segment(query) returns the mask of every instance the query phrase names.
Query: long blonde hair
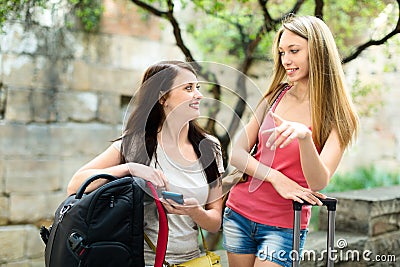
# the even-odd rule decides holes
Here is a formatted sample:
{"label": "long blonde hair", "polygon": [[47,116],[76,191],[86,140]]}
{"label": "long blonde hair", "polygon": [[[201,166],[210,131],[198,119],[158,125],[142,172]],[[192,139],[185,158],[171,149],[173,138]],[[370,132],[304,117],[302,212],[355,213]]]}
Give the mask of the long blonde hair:
{"label": "long blonde hair", "polygon": [[281,27],[278,31],[275,38],[272,50],[274,59],[274,70],[271,83],[265,97],[270,105],[279,93],[287,77],[285,69],[282,64],[278,49],[281,36],[284,31],[288,30],[308,41],[309,63],[309,82],[311,113],[312,133],[314,142],[316,146],[322,149],[329,135],[333,128],[337,129],[341,147],[345,148],[353,141],[353,137],[357,135],[358,129],[358,117],[348,93],[345,88],[344,81],[344,74],[339,54],[334,39],[330,30],[326,24],[320,19],[312,16],[297,16],[291,15],[284,20]]}

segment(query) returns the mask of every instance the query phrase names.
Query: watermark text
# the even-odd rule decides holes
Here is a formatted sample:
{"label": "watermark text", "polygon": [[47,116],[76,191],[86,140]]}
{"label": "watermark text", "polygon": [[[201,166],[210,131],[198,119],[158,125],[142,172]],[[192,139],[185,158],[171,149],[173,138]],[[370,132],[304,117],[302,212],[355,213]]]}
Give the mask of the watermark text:
{"label": "watermark text", "polygon": [[362,261],[367,262],[383,262],[392,263],[396,262],[396,255],[392,254],[375,255],[371,250],[365,250],[361,251],[352,249],[346,249],[348,245],[346,239],[339,239],[336,244],[336,249],[332,249],[319,251],[311,250],[303,250],[300,257],[298,252],[293,250],[288,253],[284,250],[277,251],[269,248],[265,248],[259,253],[258,257],[261,261],[275,259],[279,260],[284,262],[289,260],[294,261],[298,260],[316,262],[321,262],[327,259],[336,262],[347,262],[351,261],[358,262]]}

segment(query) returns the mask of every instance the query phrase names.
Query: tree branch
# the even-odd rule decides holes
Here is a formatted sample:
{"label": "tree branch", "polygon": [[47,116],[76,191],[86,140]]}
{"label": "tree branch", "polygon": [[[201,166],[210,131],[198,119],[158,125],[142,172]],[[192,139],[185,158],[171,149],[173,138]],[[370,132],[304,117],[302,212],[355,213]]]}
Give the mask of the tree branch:
{"label": "tree branch", "polygon": [[268,1],[266,0],[259,0],[259,5],[261,8],[263,15],[264,19],[264,23],[265,31],[268,32],[274,29],[275,25],[276,25],[277,21],[273,20],[268,11],[266,5]]}
{"label": "tree branch", "polygon": [[[176,41],[177,46],[178,46],[184,55],[187,61],[190,62],[200,75],[213,84],[211,91],[215,99],[220,100],[221,95],[221,91],[219,83],[215,74],[203,69],[203,68],[194,58],[191,52],[184,42],[179,24],[174,15],[174,5],[172,0],[166,0],[168,11],[162,11],[155,8],[139,0],[132,0],[132,2],[154,15],[165,19],[169,21],[173,29],[173,33]],[[215,118],[220,110],[220,105],[219,101],[215,101],[213,104],[213,108],[211,108],[211,114],[209,114],[209,118]],[[215,135],[215,122],[211,119],[207,121],[206,130]]]}
{"label": "tree branch", "polygon": [[296,14],[299,10],[303,4],[304,2],[304,0],[298,0],[295,4],[291,11],[289,12],[292,13]]}
{"label": "tree branch", "polygon": [[296,14],[299,10],[303,4],[304,2],[304,0],[298,0],[290,11],[279,18],[277,21],[281,21],[290,14]]}
{"label": "tree branch", "polygon": [[383,44],[388,40],[395,35],[400,33],[400,0],[397,0],[398,6],[398,13],[399,15],[397,23],[395,29],[381,39],[379,40],[370,40],[367,42],[357,47],[356,48],[354,52],[342,60],[342,63],[345,64],[353,60],[359,56],[362,52],[371,46],[377,46]]}
{"label": "tree branch", "polygon": [[[191,53],[191,52],[184,43],[181,33],[181,30],[177,21],[174,16],[174,5],[172,1],[173,0],[167,0],[168,10],[169,11],[162,11],[142,1],[138,0],[130,0],[134,3],[145,10],[154,15],[168,20],[173,28],[173,33],[178,46],[186,57],[187,61],[194,62],[195,62],[195,60]],[[199,67],[201,70],[201,66],[196,66]]]}
{"label": "tree branch", "polygon": [[324,1],[322,0],[315,0],[315,8],[314,15],[319,18],[322,19],[323,19],[323,13]]}
{"label": "tree branch", "polygon": [[[244,33],[243,26],[237,22],[232,20],[228,17],[226,17],[201,7],[202,10],[207,14],[228,23],[236,28],[240,37],[241,43],[241,47],[244,51],[245,57],[240,65],[237,69],[242,73],[236,82],[236,89],[237,93],[240,97],[234,107],[234,113],[228,127],[226,134],[218,137],[223,148],[227,147],[230,142],[230,138],[236,131],[239,125],[242,116],[246,108],[247,91],[246,89],[245,76],[248,72],[254,60],[254,53],[266,32],[274,29],[276,23],[270,16],[265,6],[267,1],[265,0],[259,0],[259,4],[263,6],[264,24],[259,29],[254,39],[249,39],[247,35]],[[212,120],[208,120],[207,127],[212,127],[216,123]]]}
{"label": "tree branch", "polygon": [[[263,25],[259,28],[255,37],[251,38],[246,35],[242,25],[238,21],[234,21],[236,17],[232,18],[216,14],[204,8],[201,9],[207,14],[219,18],[232,25],[237,29],[241,41],[238,45],[245,53],[245,57],[238,68],[243,74],[236,80],[236,90],[241,97],[235,105],[235,115],[228,128],[228,133],[219,138],[223,148],[227,148],[230,142],[230,138],[235,132],[246,107],[246,97],[247,99],[245,78],[250,68],[256,59],[255,52],[266,33],[270,32],[276,29],[277,25],[290,13],[297,13],[305,1],[303,0],[297,0],[290,11],[279,18],[274,20],[270,15],[268,11],[267,4],[268,0],[257,0],[260,6],[264,17]],[[167,11],[160,10],[146,3],[148,1],[142,0],[132,0],[136,5],[144,9],[151,14],[168,20],[172,27],[177,46],[183,53],[187,60],[193,63],[199,74],[214,84],[210,90],[216,100],[220,100],[221,92],[217,77],[212,73],[204,69],[197,63],[188,47],[185,45],[179,24],[174,15],[174,7],[173,0],[164,0],[168,7]],[[342,61],[346,63],[356,58],[366,49],[370,46],[383,44],[389,39],[400,32],[400,15],[395,29],[380,40],[371,40],[356,48],[356,51]],[[207,122],[206,129],[215,135],[215,122],[216,115],[219,111],[219,101],[215,101],[210,111],[211,114]],[[323,9],[325,2],[324,0],[315,0],[315,5],[314,15],[323,19]],[[400,13],[400,0],[397,1]]]}
{"label": "tree branch", "polygon": [[238,119],[242,117],[246,107],[246,103],[247,95],[246,85],[244,77],[248,72],[250,68],[254,61],[254,54],[258,46],[267,32],[271,31],[275,29],[278,21],[273,20],[270,15],[266,7],[267,0],[259,0],[258,3],[262,10],[264,19],[263,24],[259,29],[255,38],[251,40],[247,43],[243,43],[244,48],[245,52],[245,57],[243,61],[240,65],[239,70],[244,74],[236,81],[237,89],[241,98],[237,102],[235,106],[235,116],[233,116],[230,124],[228,130],[227,135],[223,136],[221,142],[227,142],[229,135],[233,135],[236,131],[239,126],[240,120]]}
{"label": "tree branch", "polygon": [[150,13],[156,16],[161,17],[165,16],[167,13],[168,12],[161,11],[142,1],[136,0],[130,0],[138,6],[144,9]]}
{"label": "tree branch", "polygon": [[[195,62],[195,60],[187,46],[184,43],[182,36],[180,27],[177,21],[174,16],[174,5],[172,1],[173,0],[167,0],[168,6],[168,11],[166,17],[170,22],[173,28],[173,32],[178,46],[184,54],[187,60],[193,62]],[[201,71],[201,68],[199,65],[200,69]]]}

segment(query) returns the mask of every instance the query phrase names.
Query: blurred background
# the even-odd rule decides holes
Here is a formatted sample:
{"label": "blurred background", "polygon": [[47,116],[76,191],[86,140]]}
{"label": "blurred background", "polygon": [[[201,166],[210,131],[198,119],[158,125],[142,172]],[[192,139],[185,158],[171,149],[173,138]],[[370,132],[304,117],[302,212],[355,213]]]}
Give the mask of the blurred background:
{"label": "blurred background", "polygon": [[[261,96],[268,87],[272,66],[271,43],[282,18],[289,13],[320,16],[333,31],[342,58],[349,90],[360,114],[361,128],[359,138],[346,153],[336,174],[324,192],[328,194],[351,190],[395,186],[400,184],[400,65],[400,29],[399,0],[366,1],[274,0],[207,1],[203,0],[149,0],[145,1],[127,0],[7,0],[0,3],[0,266],[43,266],[43,244],[39,237],[38,226],[51,224],[55,209],[66,196],[66,186],[73,173],[82,165],[109,146],[111,140],[119,136],[130,100],[138,86],[143,72],[148,66],[161,60],[176,59],[193,62],[198,67],[201,78],[207,81],[202,89],[209,101],[203,101],[201,123],[222,142],[227,166],[231,141],[237,131],[248,118]],[[400,240],[400,196],[395,196],[391,203],[394,215],[384,220],[391,222],[390,233]],[[318,230],[318,213],[314,214],[311,230]],[[212,239],[214,249],[220,249],[218,236]],[[397,241],[392,247],[396,251],[400,246]]]}

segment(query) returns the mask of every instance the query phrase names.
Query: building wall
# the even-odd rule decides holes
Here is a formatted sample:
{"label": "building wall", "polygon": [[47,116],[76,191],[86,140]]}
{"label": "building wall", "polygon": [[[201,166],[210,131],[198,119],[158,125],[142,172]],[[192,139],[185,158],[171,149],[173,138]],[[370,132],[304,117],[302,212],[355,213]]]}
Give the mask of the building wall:
{"label": "building wall", "polygon": [[353,85],[356,78],[364,85],[380,88],[367,96],[358,98],[357,105],[358,110],[362,115],[370,106],[370,113],[366,116],[361,116],[360,121],[360,130],[358,138],[354,145],[346,152],[340,166],[339,171],[348,171],[360,166],[365,166],[372,165],[381,170],[391,172],[400,171],[400,104],[399,106],[400,92],[398,89],[400,86],[399,74],[400,70],[398,62],[400,62],[399,52],[400,36],[397,35],[385,45],[375,47],[371,47],[364,52],[355,60],[345,65],[345,72],[349,85]]}
{"label": "building wall", "polygon": [[121,126],[127,103],[138,85],[145,67],[163,59],[184,59],[174,42],[170,26],[164,25],[157,19],[142,20],[135,10],[134,6],[127,1],[120,0],[116,1],[107,0],[105,13],[99,34],[86,34],[78,29],[66,29],[63,16],[49,15],[45,12],[36,18],[36,23],[28,27],[16,21],[6,25],[5,32],[1,34],[0,73],[0,266],[43,266],[43,244],[39,237],[38,227],[42,224],[49,225],[56,208],[66,196],[66,186],[73,173],[82,165],[109,146],[110,141],[121,134]]}

